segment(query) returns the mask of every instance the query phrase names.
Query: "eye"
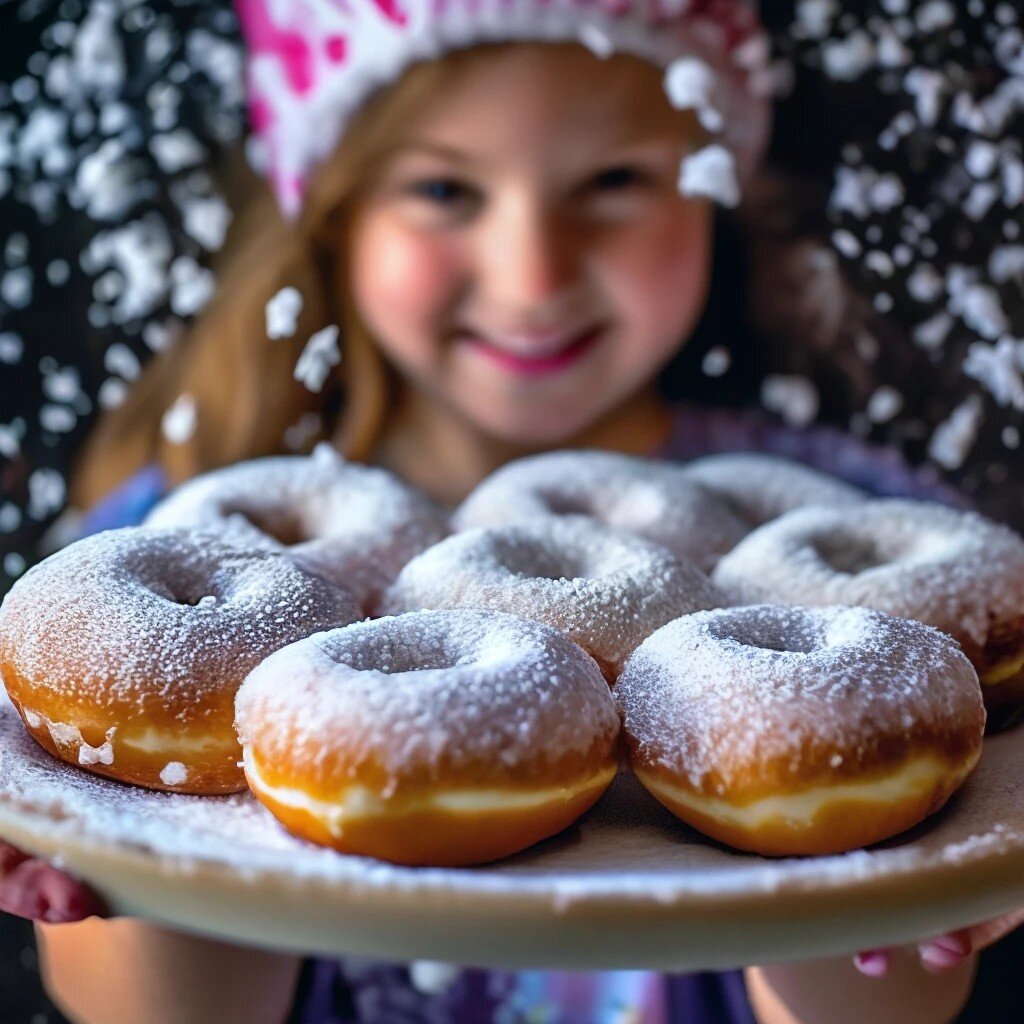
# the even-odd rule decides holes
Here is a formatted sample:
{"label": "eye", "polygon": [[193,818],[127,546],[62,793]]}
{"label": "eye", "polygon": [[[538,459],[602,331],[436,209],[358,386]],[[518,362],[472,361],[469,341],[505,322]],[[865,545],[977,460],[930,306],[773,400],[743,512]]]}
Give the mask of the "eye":
{"label": "eye", "polygon": [[426,179],[413,183],[407,190],[410,195],[440,206],[450,206],[471,196],[471,190],[453,179],[438,178],[434,179]]}
{"label": "eye", "polygon": [[639,168],[624,165],[607,169],[599,174],[594,179],[593,184],[600,189],[610,191],[622,191],[628,188],[644,184],[649,180],[646,172]]}

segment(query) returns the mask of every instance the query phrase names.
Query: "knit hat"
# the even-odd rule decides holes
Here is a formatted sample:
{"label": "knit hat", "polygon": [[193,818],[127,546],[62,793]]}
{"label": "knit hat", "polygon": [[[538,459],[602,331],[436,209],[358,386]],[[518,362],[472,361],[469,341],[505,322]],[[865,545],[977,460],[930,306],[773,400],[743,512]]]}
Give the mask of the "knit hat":
{"label": "knit hat", "polygon": [[481,43],[515,41],[579,42],[603,58],[619,51],[640,57],[665,70],[665,90],[675,108],[694,110],[714,142],[683,161],[679,189],[686,194],[705,194],[728,206],[739,201],[739,184],[749,175],[764,147],[769,122],[768,87],[769,44],[752,0],[235,0],[247,43],[250,114],[257,137],[262,141],[264,164],[285,214],[296,215],[310,171],[334,150],[354,114],[374,91],[394,81],[412,64]]}

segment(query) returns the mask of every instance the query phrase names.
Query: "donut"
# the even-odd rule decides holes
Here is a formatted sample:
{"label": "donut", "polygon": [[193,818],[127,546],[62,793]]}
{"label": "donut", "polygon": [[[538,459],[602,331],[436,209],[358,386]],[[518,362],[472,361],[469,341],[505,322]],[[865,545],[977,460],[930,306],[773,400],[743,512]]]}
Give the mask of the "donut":
{"label": "donut", "polygon": [[234,702],[247,780],[253,793],[290,832],[341,851],[408,865],[457,866],[481,863],[508,856],[566,828],[600,797],[616,773],[619,721],[610,693],[595,663],[579,647],[549,627],[498,612],[464,609],[419,612],[371,620],[314,635],[275,652],[247,676]]}
{"label": "donut", "polygon": [[327,444],[320,444],[310,456],[277,456],[253,460],[205,474],[183,484],[151,511],[145,525],[157,527],[232,528],[250,543],[284,549],[305,568],[345,587],[357,597],[364,614],[372,613],[377,597],[410,558],[448,534],[447,515],[422,494],[386,470],[349,462]]}
{"label": "donut", "polygon": [[435,608],[482,607],[506,612],[553,626],[584,648],[599,665],[611,684],[627,656],[646,636],[677,616],[723,604],[724,600],[705,575],[691,563],[676,558],[665,547],[581,516],[560,516],[490,528],[478,528],[457,533],[419,555],[403,569],[381,604],[388,614]]}
{"label": "donut", "polygon": [[233,696],[247,673],[271,652],[313,632],[355,621],[360,613],[349,593],[303,570],[280,552],[251,548],[221,535],[201,531],[130,528],[103,532],[70,545],[34,567],[15,584],[0,607],[0,673],[9,696],[32,736],[55,757],[97,774],[154,789],[203,794],[244,791],[246,783],[239,765],[241,749],[233,728]]}
{"label": "donut", "polygon": [[679,818],[712,838],[742,850],[773,856],[831,854],[855,849],[900,833],[941,808],[972,770],[980,757],[985,717],[977,674],[951,637],[923,624],[862,608],[760,605],[703,612],[680,618],[653,633],[628,660],[614,691],[632,769],[645,788]]}
{"label": "donut", "polygon": [[808,508],[791,512],[753,532],[719,563],[713,578],[740,603],[767,601],[807,605],[844,604],[872,608],[932,625],[952,635],[961,645],[980,676],[991,728],[1003,726],[1017,716],[1024,703],[1024,540],[1012,530],[980,516],[933,503],[894,499],[868,501],[850,509]]}
{"label": "donut", "polygon": [[825,473],[782,457],[757,453],[728,453],[696,459],[679,468],[684,477],[710,491],[747,525],[747,532],[794,509],[810,505],[826,505],[844,508],[867,500],[869,496],[865,491]]}
{"label": "donut", "polygon": [[528,521],[543,515],[587,515],[603,523],[661,543],[677,556],[695,562],[705,573],[751,529],[748,524],[713,493],[688,478],[682,465],[597,450],[575,450],[546,453],[513,461],[484,480],[453,513],[452,526],[458,530]]}

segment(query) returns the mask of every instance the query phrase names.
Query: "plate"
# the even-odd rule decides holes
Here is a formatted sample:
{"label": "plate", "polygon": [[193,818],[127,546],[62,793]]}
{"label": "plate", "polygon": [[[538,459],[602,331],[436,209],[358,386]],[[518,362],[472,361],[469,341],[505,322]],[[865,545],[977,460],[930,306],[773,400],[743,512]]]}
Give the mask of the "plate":
{"label": "plate", "polygon": [[728,850],[676,821],[624,771],[597,805],[568,831],[503,862],[471,869],[404,868],[328,850],[290,836],[252,796],[202,797],[152,792],[103,779],[63,764],[34,742],[0,689],[0,837],[34,853],[51,857],[93,885],[114,911],[238,943],[312,954],[436,960],[498,968],[697,970],[834,955],[910,941],[986,919],[1024,903],[1024,728],[988,738],[978,769],[942,812],[893,841],[839,856],[773,860]]}

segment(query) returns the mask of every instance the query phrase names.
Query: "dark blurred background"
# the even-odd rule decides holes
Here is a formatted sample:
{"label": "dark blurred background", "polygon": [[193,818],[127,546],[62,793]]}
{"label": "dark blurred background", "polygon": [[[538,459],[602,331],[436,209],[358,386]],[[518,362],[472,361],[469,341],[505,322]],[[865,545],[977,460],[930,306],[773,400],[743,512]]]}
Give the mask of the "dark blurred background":
{"label": "dark blurred background", "polygon": [[[1024,20],[1018,3],[932,0],[765,0],[762,10],[776,41],[773,86],[781,89],[770,167],[737,216],[722,220],[715,296],[702,328],[672,368],[669,390],[695,400],[736,405],[758,404],[794,425],[829,422],[879,444],[895,445],[965,491],[990,515],[1024,529],[1024,467],[1020,450],[1024,396]],[[228,155],[255,152],[245,133],[241,54],[231,5],[197,0],[0,0],[0,595],[36,558],[59,545],[76,512],[66,509],[66,475],[95,416],[118,403],[152,354],[172,344],[214,289],[209,260],[222,246],[232,210],[221,170]],[[30,925],[0,916],[0,1024],[40,1024],[61,1019],[40,990]],[[984,954],[976,994],[962,1021],[998,1024],[1022,1019],[1008,981],[1024,961],[1024,938],[1020,933]]]}

